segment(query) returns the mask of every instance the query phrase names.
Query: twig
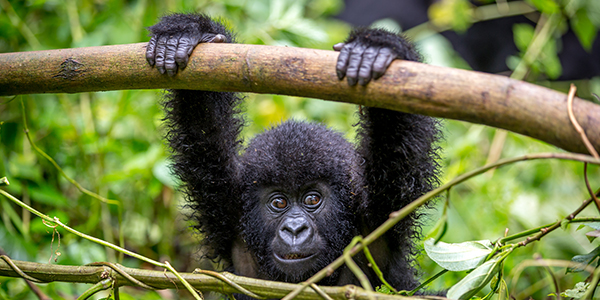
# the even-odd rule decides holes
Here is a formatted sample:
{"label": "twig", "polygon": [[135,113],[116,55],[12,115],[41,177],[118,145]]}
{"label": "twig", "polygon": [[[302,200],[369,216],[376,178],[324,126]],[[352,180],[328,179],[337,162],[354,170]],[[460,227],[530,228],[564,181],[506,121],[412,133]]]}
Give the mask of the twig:
{"label": "twig", "polygon": [[175,275],[197,300],[202,300],[202,299],[189,283],[182,278],[179,274],[168,262],[162,263],[151,259],[113,244],[77,231],[63,223],[56,217],[52,218],[38,211],[24,203],[0,188],[0,194],[1,194],[11,200],[16,204],[28,210],[39,217],[44,221],[50,222],[54,223],[69,232],[76,235],[91,241],[110,248],[151,264],[160,267],[167,269]]}
{"label": "twig", "polygon": [[573,101],[576,91],[576,86],[571,83],[570,88],[568,95],[568,112],[569,118],[574,127],[579,134],[583,142],[588,150],[592,156],[596,158],[600,158],[599,154],[589,140],[585,132],[578,122],[573,112]]}
{"label": "twig", "polygon": [[[544,13],[536,25],[536,32],[532,41],[527,48],[522,58],[510,77],[511,79],[523,80],[527,74],[530,65],[534,62],[541,52],[543,48],[556,28],[559,18],[558,19],[559,14],[554,14],[549,17]],[[500,158],[508,133],[506,130],[497,129],[495,132],[486,163],[491,163],[496,161]]]}
{"label": "twig", "polygon": [[[503,9],[498,9],[499,4],[492,4],[480,6],[472,9],[472,23],[491,20],[530,13],[538,11],[535,8],[523,1],[514,1],[512,2],[507,2]],[[409,29],[404,32],[407,36],[421,39],[427,38],[437,32],[437,33],[452,29],[450,25],[435,25],[430,21],[416,26]]]}
{"label": "twig", "polygon": [[21,98],[21,102],[23,121],[24,131],[27,138],[29,142],[33,149],[50,162],[60,173],[65,179],[75,186],[78,190],[87,195],[91,197],[99,200],[105,203],[115,205],[121,207],[120,201],[116,200],[108,199],[88,190],[82,186],[76,181],[66,174],[62,168],[58,164],[55,160],[38,147],[33,141],[29,133],[29,130],[27,125],[27,121],[25,107],[23,100]]}
{"label": "twig", "polygon": [[593,299],[593,297],[597,288],[597,287],[600,282],[600,268],[596,268],[595,272],[594,270],[593,276],[588,289],[584,295],[582,299],[586,299],[585,300],[589,299]]}
{"label": "twig", "polygon": [[12,269],[14,271],[24,280],[32,292],[36,295],[38,299],[43,300],[53,300],[45,294],[35,283],[46,283],[45,281],[32,277],[28,275],[19,268],[12,260],[2,248],[0,248],[0,259],[4,260]]}
{"label": "twig", "polygon": [[[122,248],[124,245],[124,233],[122,229],[122,222],[123,208],[120,201],[106,198],[83,187],[75,180],[68,176],[55,160],[37,146],[33,141],[29,133],[25,108],[24,102],[21,98],[21,104],[23,120],[24,131],[27,138],[29,142],[33,149],[37,151],[40,155],[48,160],[59,172],[63,177],[77,188],[81,192],[104,203],[115,205],[117,206],[117,216],[119,232],[119,244]],[[120,258],[121,260],[123,258],[121,253]],[[8,180],[6,183],[8,184]]]}
{"label": "twig", "polygon": [[[494,244],[498,244],[502,245],[506,244],[506,242],[535,234],[543,230],[548,228],[557,223],[551,223],[545,225],[534,228],[502,238],[496,241]],[[600,217],[583,217],[579,218],[574,218],[570,220],[567,218],[563,219],[561,222],[567,221],[569,223],[600,222]],[[587,204],[583,206],[584,208]],[[599,193],[600,195],[600,190]],[[591,200],[586,200],[589,201]]]}
{"label": "twig", "polygon": [[587,163],[584,163],[584,177],[586,185],[586,187],[598,210],[600,213],[600,201],[596,195],[597,194],[593,193],[589,180],[587,172]]}
{"label": "twig", "polygon": [[115,264],[108,262],[94,262],[86,265],[91,266],[105,266],[109,267],[114,271],[116,272],[128,280],[135,285],[146,289],[155,290],[156,288],[146,284],[136,279],[124,271],[116,264]]}
{"label": "twig", "polygon": [[[382,272],[376,263],[368,247],[365,246],[363,249],[363,252],[369,263],[371,267],[378,277],[381,282],[391,291],[395,293],[399,292],[392,286],[387,282]],[[362,243],[362,237],[359,236],[360,239],[360,243]]]}
{"label": "twig", "polygon": [[[539,233],[532,237],[528,237],[523,241],[518,243],[518,246],[521,247],[525,246],[530,243],[539,240],[544,236],[556,229],[560,227],[563,221],[564,220],[560,220],[549,226],[539,229]],[[565,220],[570,221],[584,209],[593,201],[593,197],[585,201],[572,213],[565,218]],[[600,190],[595,193],[596,195],[600,194]],[[507,238],[504,238],[499,241],[507,240]]]}
{"label": "twig", "polygon": [[555,275],[547,264],[544,263],[544,261],[541,256],[540,256],[535,259],[542,262],[542,266],[548,274],[550,277],[554,287],[557,300],[561,300],[560,289],[559,283]]}
{"label": "twig", "polygon": [[[447,183],[425,194],[399,210],[390,214],[390,218],[363,239],[363,242],[351,249],[348,254],[351,256],[355,255],[390,229],[401,220],[418,208],[449,188],[461,183],[477,175],[484,173],[490,169],[521,161],[541,159],[559,159],[572,160],[596,164],[600,164],[600,160],[594,158],[586,155],[567,153],[539,153],[501,160],[476,169],[458,176]],[[330,274],[335,270],[344,264],[345,259],[343,255],[315,274],[294,291],[285,296],[282,300],[290,300],[297,296],[303,290],[312,283],[316,283]]]}
{"label": "twig", "polygon": [[260,296],[244,288],[228,278],[222,274],[217,272],[205,270],[202,270],[197,268],[192,273],[196,273],[208,275],[216,278],[226,283],[237,290],[239,292],[246,295],[256,299],[263,299],[266,297]]}
{"label": "twig", "polygon": [[103,290],[109,289],[113,286],[113,282],[112,278],[108,278],[98,282],[91,287],[78,297],[77,300],[84,300]]}
{"label": "twig", "polygon": [[437,273],[422,283],[416,288],[410,291],[408,294],[410,296],[414,295],[415,293],[444,274],[448,272],[448,270],[447,269],[443,269],[443,270]]}
{"label": "twig", "polygon": [[[370,282],[367,277],[362,270],[353,260],[351,254],[350,256],[350,251],[356,246],[357,246],[362,239],[360,236],[356,236],[351,242],[345,249],[342,256],[346,265],[353,273],[358,279],[364,289],[371,292],[374,291],[372,286]],[[374,298],[370,297],[371,300],[374,300]],[[366,245],[361,248],[366,248]]]}
{"label": "twig", "polygon": [[[23,272],[31,276],[51,282],[64,282],[94,284],[111,276],[115,281],[113,295],[116,295],[116,286],[132,286],[131,281],[126,279],[106,266],[82,266],[54,265],[22,261],[13,261]],[[271,281],[245,277],[223,272],[222,275],[237,283],[245,288],[262,293],[269,299],[279,299],[294,289],[298,284]],[[368,293],[364,289],[351,285],[345,286],[318,286],[321,290],[335,300],[368,300],[370,294],[378,300],[400,300],[417,299],[422,297],[409,297],[372,292]],[[168,289],[173,288],[173,281],[179,288],[184,287],[182,283],[176,280],[175,276],[167,272],[168,280],[164,279],[164,271],[131,268],[120,266],[123,271],[143,282],[160,289]],[[238,290],[219,279],[206,274],[180,273],[196,289],[204,291],[211,291],[224,294],[238,293]],[[19,277],[13,268],[2,260],[0,260],[0,276]],[[311,288],[299,295],[298,300],[316,300],[323,296]],[[426,297],[431,300],[433,297]]]}
{"label": "twig", "polygon": [[32,277],[26,274],[16,265],[13,262],[7,255],[3,254],[4,255],[0,255],[0,259],[4,260],[16,273],[24,279],[31,282],[40,283],[45,283],[45,282],[38,279]]}
{"label": "twig", "polygon": [[323,290],[319,288],[316,284],[312,283],[311,285],[310,283],[310,287],[317,292],[320,296],[326,300],[333,300],[330,296],[326,294]]}
{"label": "twig", "polygon": [[[512,277],[511,282],[511,286],[516,287],[519,278],[524,269],[528,267],[545,267],[549,266],[556,267],[562,267],[567,268],[577,266],[576,262],[563,260],[545,259],[537,259],[535,260],[526,260],[522,262],[512,270],[509,276]],[[594,274],[594,268],[590,266],[585,266],[584,269],[585,271]],[[519,299],[522,297],[517,297],[515,298]],[[513,297],[510,298],[514,299]]]}

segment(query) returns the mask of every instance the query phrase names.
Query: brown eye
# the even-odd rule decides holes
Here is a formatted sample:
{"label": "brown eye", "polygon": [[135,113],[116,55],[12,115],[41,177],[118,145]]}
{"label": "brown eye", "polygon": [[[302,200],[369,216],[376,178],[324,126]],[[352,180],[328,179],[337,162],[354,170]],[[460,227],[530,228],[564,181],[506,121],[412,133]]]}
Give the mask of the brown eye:
{"label": "brown eye", "polygon": [[314,206],[320,203],[321,199],[319,195],[312,194],[305,197],[304,202],[305,205]]}
{"label": "brown eye", "polygon": [[276,208],[281,209],[285,208],[287,205],[287,201],[283,198],[275,198],[271,203],[272,206]]}

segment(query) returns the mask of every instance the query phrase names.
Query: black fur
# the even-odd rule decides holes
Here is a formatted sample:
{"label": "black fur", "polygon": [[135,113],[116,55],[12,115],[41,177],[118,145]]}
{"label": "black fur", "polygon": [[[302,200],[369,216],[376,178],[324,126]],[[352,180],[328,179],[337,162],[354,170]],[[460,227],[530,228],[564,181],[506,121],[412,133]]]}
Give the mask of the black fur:
{"label": "black fur", "polygon": [[[182,189],[193,212],[190,217],[196,221],[195,228],[201,232],[210,258],[220,258],[238,274],[260,278],[296,282],[304,280],[339,256],[354,236],[367,234],[386,220],[391,212],[398,210],[436,186],[438,169],[436,141],[440,135],[437,121],[428,117],[375,108],[365,108],[360,115],[357,147],[348,142],[338,133],[320,124],[298,121],[288,121],[257,136],[242,150],[239,136],[243,123],[237,108],[241,98],[235,93],[182,90],[169,91],[164,103],[168,128],[167,139],[173,151],[173,171],[183,183]],[[318,185],[324,200],[323,208],[307,215],[307,222],[317,230],[315,242],[319,248],[318,257],[310,269],[292,272],[278,267],[273,257],[273,240],[279,228],[275,215],[264,209],[264,188],[274,186],[286,190],[298,190],[308,183]],[[413,261],[415,250],[414,239],[419,236],[418,214],[414,213],[370,247],[386,279],[398,289],[411,289],[417,286],[416,271]],[[224,34],[231,42],[233,36],[220,24],[203,15],[177,15],[168,16],[150,28],[154,38],[183,31],[187,34]],[[394,57],[417,61],[421,59],[411,44],[401,37],[382,30],[361,29],[351,32],[346,44],[358,41],[361,46],[391,49]],[[339,285],[358,282],[351,273],[343,267],[324,280],[322,284]],[[358,261],[374,285],[381,284],[360,256]]]}

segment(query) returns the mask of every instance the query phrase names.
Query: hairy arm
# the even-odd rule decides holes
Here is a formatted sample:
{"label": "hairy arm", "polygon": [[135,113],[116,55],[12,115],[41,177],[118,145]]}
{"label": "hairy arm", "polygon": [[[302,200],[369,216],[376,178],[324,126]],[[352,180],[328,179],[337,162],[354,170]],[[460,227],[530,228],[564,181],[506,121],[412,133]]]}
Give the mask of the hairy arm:
{"label": "hairy arm", "polygon": [[[440,135],[437,121],[433,118],[383,109],[369,107],[361,110],[358,135],[360,140],[359,151],[364,158],[365,176],[368,193],[368,201],[364,205],[367,212],[366,217],[369,227],[378,226],[389,217],[389,213],[401,208],[433,188],[437,183],[437,149],[435,143]],[[420,62],[421,57],[415,49],[414,45],[401,36],[379,29],[359,29],[353,31],[344,43],[336,45],[333,49],[340,50],[337,66],[338,78],[347,77],[349,85],[365,85],[372,79],[380,78],[394,59],[401,59]],[[415,235],[413,226],[416,215],[414,214],[396,226],[393,240],[398,241]]]}
{"label": "hairy arm", "polygon": [[[163,103],[166,114],[167,140],[172,150],[173,171],[180,180],[190,208],[190,216],[195,222],[194,226],[205,236],[204,241],[211,249],[210,257],[221,257],[229,260],[231,244],[235,238],[239,209],[236,180],[236,168],[240,146],[239,134],[243,123],[237,116],[238,112],[236,107],[240,99],[235,93],[182,90],[169,90]],[[160,22],[149,28],[153,36],[148,44],[146,57],[150,65],[155,66],[160,72],[175,76],[178,70],[184,69],[187,64],[189,56],[196,45],[203,42],[233,42],[233,37],[224,26],[204,15],[196,14],[173,14],[162,18]]]}

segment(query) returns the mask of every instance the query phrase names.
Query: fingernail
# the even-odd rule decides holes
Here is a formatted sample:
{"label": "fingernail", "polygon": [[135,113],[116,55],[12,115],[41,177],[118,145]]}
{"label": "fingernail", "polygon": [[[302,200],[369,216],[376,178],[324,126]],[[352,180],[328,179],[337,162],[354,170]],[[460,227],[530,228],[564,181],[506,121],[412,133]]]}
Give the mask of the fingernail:
{"label": "fingernail", "polygon": [[349,85],[351,86],[355,86],[357,82],[356,78],[348,77],[347,80]]}

